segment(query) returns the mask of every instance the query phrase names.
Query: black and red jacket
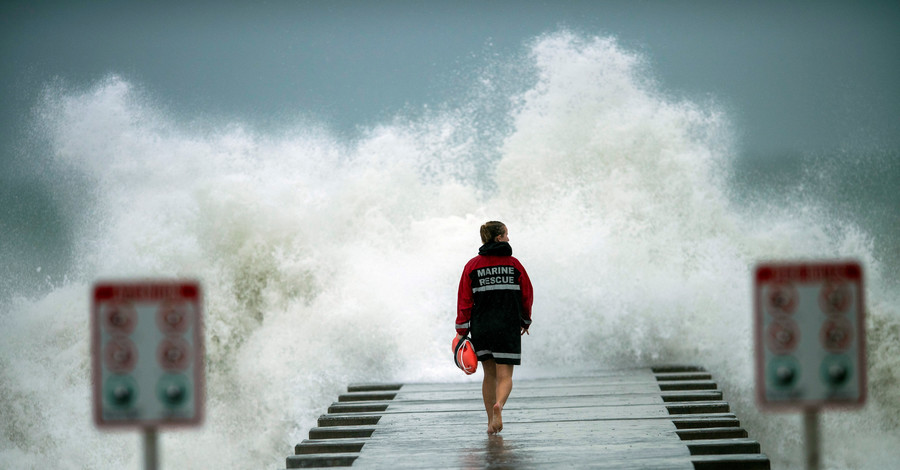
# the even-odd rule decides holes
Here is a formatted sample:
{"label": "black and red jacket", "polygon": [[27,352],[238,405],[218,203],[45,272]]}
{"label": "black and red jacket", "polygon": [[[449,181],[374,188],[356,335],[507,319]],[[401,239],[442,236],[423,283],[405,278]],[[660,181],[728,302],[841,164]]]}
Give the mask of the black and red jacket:
{"label": "black and red jacket", "polygon": [[472,318],[484,318],[488,316],[498,318],[518,318],[522,328],[528,329],[531,323],[531,315],[533,294],[531,282],[522,264],[512,256],[512,250],[508,242],[490,242],[479,248],[479,255],[473,258],[466,264],[459,284],[457,317],[455,326],[458,334],[464,335],[469,331]]}

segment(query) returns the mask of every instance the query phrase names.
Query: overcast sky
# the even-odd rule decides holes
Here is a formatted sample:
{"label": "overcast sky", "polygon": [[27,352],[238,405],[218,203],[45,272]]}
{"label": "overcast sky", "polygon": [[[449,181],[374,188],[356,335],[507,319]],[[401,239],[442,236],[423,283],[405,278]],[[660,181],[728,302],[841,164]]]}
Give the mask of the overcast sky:
{"label": "overcast sky", "polygon": [[565,28],[588,35],[613,35],[627,48],[645,55],[665,92],[700,100],[715,99],[725,107],[740,132],[742,151],[749,154],[853,145],[900,146],[900,2],[828,1],[803,2],[718,0],[714,1],[477,1],[428,2],[396,1],[140,2],[118,1],[4,1],[0,6],[0,121],[7,160],[15,151],[12,145],[41,89],[55,79],[74,87],[86,86],[114,72],[135,83],[164,105],[184,115],[214,115],[253,123],[299,115],[312,116],[336,130],[346,131],[385,120],[408,105],[439,104],[464,91],[469,75],[493,56],[510,57],[525,50],[526,44],[537,35]]}

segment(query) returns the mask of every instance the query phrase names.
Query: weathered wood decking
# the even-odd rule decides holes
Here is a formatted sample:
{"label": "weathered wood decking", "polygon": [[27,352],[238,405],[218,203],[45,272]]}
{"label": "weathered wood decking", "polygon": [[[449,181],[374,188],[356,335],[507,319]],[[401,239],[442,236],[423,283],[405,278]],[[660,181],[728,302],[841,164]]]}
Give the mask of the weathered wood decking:
{"label": "weathered wood decking", "polygon": [[503,412],[504,428],[499,436],[486,435],[487,419],[481,397],[480,382],[429,384],[352,384],[309,433],[309,439],[295,445],[295,455],[287,457],[286,468],[337,466],[401,469],[531,469],[560,468],[637,469],[769,469],[769,461],[729,409],[711,375],[696,367],[669,366],[663,367],[597,372],[587,376],[547,379],[515,380],[513,392]]}

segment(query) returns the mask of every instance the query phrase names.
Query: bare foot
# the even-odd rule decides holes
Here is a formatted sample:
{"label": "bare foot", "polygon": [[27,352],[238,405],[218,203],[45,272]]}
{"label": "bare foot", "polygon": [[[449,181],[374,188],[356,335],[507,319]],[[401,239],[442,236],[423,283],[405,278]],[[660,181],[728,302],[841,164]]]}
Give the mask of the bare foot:
{"label": "bare foot", "polygon": [[489,434],[494,434],[498,433],[503,430],[502,414],[502,410],[499,403],[494,403],[492,417],[489,428]]}
{"label": "bare foot", "polygon": [[495,428],[495,419],[492,411],[492,416],[490,417],[487,430],[487,434],[490,435],[495,435],[497,434],[499,430]]}

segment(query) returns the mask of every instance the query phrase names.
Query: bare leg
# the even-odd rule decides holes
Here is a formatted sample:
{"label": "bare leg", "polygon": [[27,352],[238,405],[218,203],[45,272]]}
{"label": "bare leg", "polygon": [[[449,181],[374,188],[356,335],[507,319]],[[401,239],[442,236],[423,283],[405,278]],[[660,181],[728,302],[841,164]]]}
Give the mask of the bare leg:
{"label": "bare leg", "polygon": [[492,405],[491,410],[490,433],[498,433],[503,429],[502,414],[502,410],[512,390],[512,383],[513,365],[505,364],[496,364],[496,390],[495,394],[497,401]]}
{"label": "bare leg", "polygon": [[484,376],[482,390],[484,404],[488,419],[488,433],[493,435],[492,426],[493,406],[497,401],[496,391],[497,389],[497,370],[496,363],[492,360],[486,360],[482,362],[482,368],[484,372]]}

